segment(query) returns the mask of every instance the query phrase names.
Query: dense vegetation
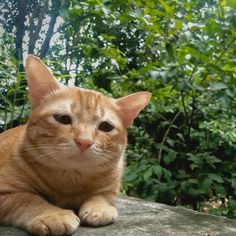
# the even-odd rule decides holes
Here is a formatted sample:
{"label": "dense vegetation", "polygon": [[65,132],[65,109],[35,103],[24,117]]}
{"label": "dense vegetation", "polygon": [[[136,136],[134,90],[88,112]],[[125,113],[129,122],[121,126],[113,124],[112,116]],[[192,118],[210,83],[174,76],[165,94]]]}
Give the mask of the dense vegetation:
{"label": "dense vegetation", "polygon": [[2,33],[0,41],[0,127],[1,131],[25,122],[29,111],[24,71],[22,58],[28,53],[33,53],[43,58],[62,82],[67,83],[71,77],[76,85],[99,90],[106,94],[117,97],[136,91],[147,90],[152,93],[152,101],[148,108],[137,118],[134,125],[129,130],[129,144],[127,152],[127,164],[122,193],[172,205],[181,205],[202,211],[236,218],[236,125],[235,121],[236,103],[236,2],[232,0],[151,0],[147,1],[139,0],[88,0],[52,1],[44,0],[22,1],[11,0],[0,3]]}

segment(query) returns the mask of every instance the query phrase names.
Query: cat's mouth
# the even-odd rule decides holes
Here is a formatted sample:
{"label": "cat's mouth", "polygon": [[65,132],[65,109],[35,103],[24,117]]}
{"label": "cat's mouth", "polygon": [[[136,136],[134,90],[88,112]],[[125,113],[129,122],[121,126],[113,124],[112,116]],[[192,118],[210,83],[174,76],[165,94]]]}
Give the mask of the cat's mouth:
{"label": "cat's mouth", "polygon": [[77,153],[71,156],[71,159],[77,160],[81,160],[79,161],[86,159],[92,159],[90,158],[94,156],[93,152],[90,152],[92,151],[88,149],[84,151],[78,150]]}

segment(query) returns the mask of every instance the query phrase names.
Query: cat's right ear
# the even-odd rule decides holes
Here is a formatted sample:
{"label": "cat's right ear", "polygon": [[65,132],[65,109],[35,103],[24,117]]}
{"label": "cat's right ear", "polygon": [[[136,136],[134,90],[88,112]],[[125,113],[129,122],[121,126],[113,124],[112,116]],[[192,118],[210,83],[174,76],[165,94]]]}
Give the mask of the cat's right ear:
{"label": "cat's right ear", "polygon": [[61,87],[59,83],[54,77],[50,71],[46,66],[39,58],[32,55],[29,55],[26,60],[26,72],[28,81],[29,93],[29,99],[33,108],[35,108],[40,102],[43,97],[48,94],[60,88]]}

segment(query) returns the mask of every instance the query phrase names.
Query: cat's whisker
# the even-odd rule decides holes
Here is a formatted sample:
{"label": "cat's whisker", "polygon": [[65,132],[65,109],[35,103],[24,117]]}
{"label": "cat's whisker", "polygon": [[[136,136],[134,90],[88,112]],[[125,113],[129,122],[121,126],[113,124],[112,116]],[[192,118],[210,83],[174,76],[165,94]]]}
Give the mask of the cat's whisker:
{"label": "cat's whisker", "polygon": [[37,156],[37,158],[39,158],[46,157],[44,158],[50,157],[54,159],[54,155],[53,157],[52,154],[56,154],[57,152],[56,151],[52,151],[52,152],[45,153]]}
{"label": "cat's whisker", "polygon": [[22,149],[27,151],[28,149],[28,151],[33,150],[44,150],[48,149],[48,150],[53,148],[53,149],[57,148],[55,149],[61,149],[71,147],[68,145],[60,145],[62,146],[54,145],[49,145],[51,146],[46,146],[32,147],[26,147]]}
{"label": "cat's whisker", "polygon": [[40,159],[44,158],[48,158],[50,155],[50,158],[53,158],[52,154],[54,154],[57,152],[53,151],[52,152],[48,152],[43,154],[34,156],[33,154],[32,158],[28,159],[30,158],[27,159],[27,163],[30,164],[38,163],[40,160]]}
{"label": "cat's whisker", "polygon": [[32,148],[34,147],[30,148],[23,148],[22,150],[28,151],[41,150],[49,150],[53,147],[40,147]]}

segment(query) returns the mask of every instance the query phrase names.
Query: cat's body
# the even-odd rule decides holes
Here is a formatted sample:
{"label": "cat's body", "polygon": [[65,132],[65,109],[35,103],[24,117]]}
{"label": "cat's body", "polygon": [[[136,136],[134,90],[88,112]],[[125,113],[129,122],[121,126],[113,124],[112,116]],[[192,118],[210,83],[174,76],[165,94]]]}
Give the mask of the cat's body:
{"label": "cat's body", "polygon": [[[60,85],[53,77],[39,59],[29,56],[26,67],[27,71],[29,88],[29,96],[32,106],[32,111],[26,125],[12,129],[0,134],[0,224],[8,224],[24,228],[30,232],[40,235],[56,235],[69,234],[75,231],[81,221],[89,225],[96,226],[108,224],[114,222],[117,216],[117,211],[113,205],[119,191],[123,169],[123,157],[127,142],[126,128],[131,124],[138,112],[144,108],[150,99],[150,94],[146,92],[141,92],[119,99],[112,99],[94,91],[78,88],[68,88]],[[64,209],[79,209],[79,218],[70,210]]]}

